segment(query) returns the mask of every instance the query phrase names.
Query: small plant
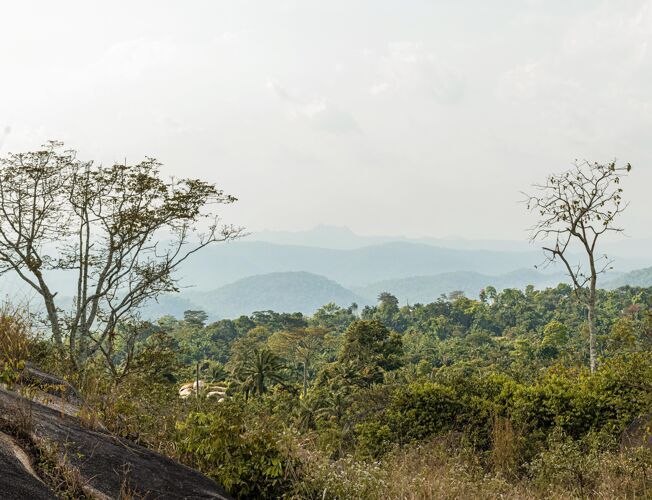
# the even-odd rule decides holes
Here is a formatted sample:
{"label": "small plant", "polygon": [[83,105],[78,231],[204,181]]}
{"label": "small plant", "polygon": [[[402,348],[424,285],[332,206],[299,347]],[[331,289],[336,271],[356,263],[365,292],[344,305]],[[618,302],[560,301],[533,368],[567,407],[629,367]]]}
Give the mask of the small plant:
{"label": "small plant", "polygon": [[64,499],[88,499],[93,498],[86,493],[86,484],[78,469],[68,464],[65,458],[65,454],[62,455],[59,447],[54,443],[46,441],[41,441],[35,446],[37,453],[37,461],[36,466],[40,477],[44,479],[45,483],[56,492],[58,497]]}
{"label": "small plant", "polygon": [[29,355],[30,341],[30,325],[25,315],[20,311],[11,307],[10,305],[6,304],[0,307],[0,381],[10,387],[19,379],[20,375],[24,369]]}

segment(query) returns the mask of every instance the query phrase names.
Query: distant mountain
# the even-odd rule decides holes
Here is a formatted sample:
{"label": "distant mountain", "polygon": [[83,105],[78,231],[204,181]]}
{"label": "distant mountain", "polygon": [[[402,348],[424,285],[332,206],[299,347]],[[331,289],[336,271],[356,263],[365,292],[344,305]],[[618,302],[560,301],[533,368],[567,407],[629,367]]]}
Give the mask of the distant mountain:
{"label": "distant mountain", "polygon": [[273,310],[279,312],[299,312],[310,314],[331,301],[345,308],[355,301],[361,306],[375,304],[380,292],[389,292],[397,296],[401,303],[427,303],[435,300],[441,295],[456,290],[464,291],[469,297],[476,297],[482,288],[491,285],[500,290],[507,288],[523,288],[530,284],[540,288],[556,285],[565,278],[560,275],[547,275],[525,269],[497,276],[493,276],[472,272],[457,272],[382,281],[363,287],[348,289],[322,276],[305,272],[285,272],[251,276],[211,291],[187,291],[180,294],[162,296],[158,303],[150,304],[142,310],[146,318],[157,318],[166,314],[181,317],[186,309],[198,309],[206,311],[211,319],[231,318],[261,310]]}
{"label": "distant mountain", "polygon": [[195,255],[185,263],[180,273],[183,285],[194,286],[199,290],[208,290],[249,276],[279,272],[303,271],[324,276],[341,284],[346,287],[363,286],[383,280],[404,278],[460,271],[471,271],[480,273],[501,274],[521,268],[532,268],[542,260],[541,252],[535,250],[526,252],[512,252],[450,249],[423,244],[400,242],[386,243],[348,250],[344,250],[276,244],[251,241],[239,241],[209,247]]}
{"label": "distant mountain", "polygon": [[[393,235],[359,235],[346,226],[335,226],[320,224],[311,229],[295,231],[275,231],[267,230],[254,232],[247,238],[251,241],[258,241],[284,245],[290,245],[349,250],[374,245],[392,242],[404,242],[422,244],[453,249],[474,250],[507,251],[509,252],[538,250],[537,246],[530,244],[526,238],[517,240],[473,239],[457,237],[436,238],[432,237],[410,237]],[[611,256],[616,255],[627,260],[631,259],[644,260],[639,266],[649,265],[649,250],[652,246],[652,238],[631,238],[619,237],[608,241],[601,242],[601,251],[607,253]],[[617,262],[619,268],[623,263]]]}
{"label": "distant mountain", "polygon": [[[323,305],[332,302],[345,307],[356,301],[360,306],[375,304],[380,292],[389,292],[396,296],[402,304],[427,303],[436,300],[439,296],[458,290],[462,291],[469,297],[476,299],[481,289],[490,285],[499,290],[510,288],[524,289],[529,284],[539,289],[554,286],[569,279],[562,273],[546,274],[529,269],[520,269],[493,276],[473,271],[459,271],[378,281],[362,286],[347,288],[332,280],[318,274],[306,272],[278,272],[250,276],[210,291],[185,291],[179,294],[161,296],[158,302],[148,304],[143,310],[143,317],[154,319],[167,314],[182,318],[184,310],[199,309],[206,311],[211,319],[231,318],[261,310],[273,310],[279,312],[299,312],[310,314]],[[600,287],[613,288],[626,284],[652,286],[652,268],[615,276]]]}
{"label": "distant mountain", "polygon": [[157,301],[150,301],[140,307],[139,311],[143,318],[150,319],[157,319],[169,315],[178,318],[182,318],[185,310],[195,310],[202,309],[199,305],[193,302],[181,294],[167,294],[159,296]]}
{"label": "distant mountain", "polygon": [[418,276],[394,280],[385,280],[362,287],[354,287],[353,291],[370,301],[375,299],[381,292],[389,292],[396,296],[401,303],[428,303],[437,299],[440,295],[449,293],[456,290],[463,291],[469,297],[477,297],[481,289],[490,285],[499,290],[507,288],[524,288],[528,285],[533,285],[538,288],[554,286],[561,282],[565,282],[566,278],[561,274],[549,275],[526,269],[522,269],[497,276],[491,276],[475,272],[462,271],[447,273],[443,273],[431,276]]}
{"label": "distant mountain", "polygon": [[495,240],[474,240],[459,238],[442,238],[424,237],[412,238],[404,236],[370,235],[360,235],[353,232],[350,228],[343,226],[333,226],[321,224],[311,229],[295,231],[276,231],[266,230],[253,232],[248,239],[252,241],[258,241],[286,245],[293,245],[348,250],[386,243],[395,242],[406,242],[458,249],[511,251],[527,251],[533,248],[527,241]]}
{"label": "distant mountain", "polygon": [[649,268],[640,269],[625,273],[615,278],[604,283],[604,287],[608,289],[612,289],[627,285],[634,286],[648,287],[652,286],[652,267],[647,267]]}
{"label": "distant mountain", "polygon": [[363,305],[366,301],[351,291],[333,281],[321,276],[305,272],[283,272],[248,277],[209,292],[186,292],[179,297],[196,309],[202,309],[215,318],[231,318],[261,310],[273,310],[279,312],[299,312],[311,314],[320,307],[331,302],[347,308],[353,302]]}

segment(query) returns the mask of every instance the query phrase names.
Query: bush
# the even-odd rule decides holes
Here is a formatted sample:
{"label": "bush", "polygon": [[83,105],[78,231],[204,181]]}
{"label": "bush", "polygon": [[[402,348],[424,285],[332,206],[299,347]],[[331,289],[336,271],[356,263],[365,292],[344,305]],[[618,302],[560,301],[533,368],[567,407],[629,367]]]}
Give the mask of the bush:
{"label": "bush", "polygon": [[5,305],[0,308],[0,382],[4,383],[10,386],[17,381],[24,368],[29,355],[31,341],[30,334],[30,327],[27,318],[19,311],[8,305]]}
{"label": "bush", "polygon": [[242,402],[238,400],[230,400],[220,404],[212,413],[193,412],[183,421],[178,424],[179,435],[177,441],[180,453],[184,459],[221,484],[232,494],[239,498],[278,498],[290,488],[296,462],[289,452],[281,447],[276,438],[277,434],[272,426],[248,427],[245,422],[245,410]]}

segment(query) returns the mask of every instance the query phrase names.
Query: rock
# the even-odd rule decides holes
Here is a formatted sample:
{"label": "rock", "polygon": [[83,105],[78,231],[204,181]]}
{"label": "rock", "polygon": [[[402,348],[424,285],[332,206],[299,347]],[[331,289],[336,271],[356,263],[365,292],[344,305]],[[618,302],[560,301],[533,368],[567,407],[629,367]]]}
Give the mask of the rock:
{"label": "rock", "polygon": [[183,384],[180,388],[178,392],[180,398],[186,399],[197,393],[197,389],[199,386],[200,393],[204,392],[207,398],[217,397],[221,400],[225,400],[227,389],[227,387],[215,383],[209,384],[202,380]]}
{"label": "rock", "polygon": [[[103,431],[92,430],[84,427],[79,419],[4,389],[0,389],[0,417],[11,425],[20,427],[37,447],[56,446],[59,452],[55,454],[60,465],[77,469],[84,485],[83,489],[89,496],[97,498],[119,498],[121,491],[130,491],[136,498],[185,499],[225,499],[230,497],[218,484],[196,471],[158,453]],[[38,480],[22,470],[26,487],[31,486],[37,494]],[[15,498],[53,498],[46,496],[20,496],[17,490]],[[40,492],[45,495],[47,490]]]}
{"label": "rock", "polygon": [[10,500],[22,500],[26,499],[37,500],[56,500],[56,496],[38,477],[32,468],[27,455],[20,447],[12,437],[0,432],[0,495],[3,499]]}
{"label": "rock", "polygon": [[42,371],[35,367],[29,362],[21,375],[18,384],[25,386],[35,386],[47,393],[57,396],[74,405],[80,405],[82,400],[77,391],[70,383],[65,380]]}

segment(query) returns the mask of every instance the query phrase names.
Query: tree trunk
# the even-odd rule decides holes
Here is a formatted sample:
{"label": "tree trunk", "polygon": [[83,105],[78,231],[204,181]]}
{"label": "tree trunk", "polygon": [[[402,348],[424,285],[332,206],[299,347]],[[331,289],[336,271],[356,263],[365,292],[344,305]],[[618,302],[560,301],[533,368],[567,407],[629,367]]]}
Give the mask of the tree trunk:
{"label": "tree trunk", "polygon": [[303,364],[303,397],[304,401],[307,395],[307,385],[308,365],[306,361],[304,361]]}
{"label": "tree trunk", "polygon": [[588,316],[589,338],[590,372],[595,373],[597,365],[596,352],[596,336],[595,331],[596,327],[595,322],[595,315],[596,295],[594,286],[592,286],[587,306]]}

